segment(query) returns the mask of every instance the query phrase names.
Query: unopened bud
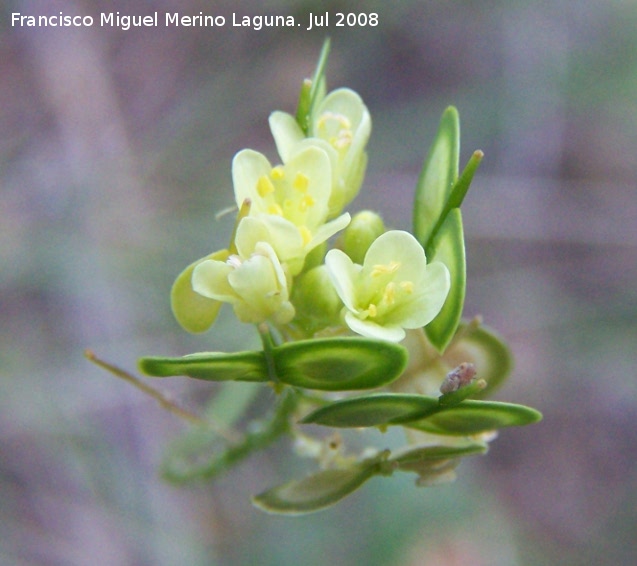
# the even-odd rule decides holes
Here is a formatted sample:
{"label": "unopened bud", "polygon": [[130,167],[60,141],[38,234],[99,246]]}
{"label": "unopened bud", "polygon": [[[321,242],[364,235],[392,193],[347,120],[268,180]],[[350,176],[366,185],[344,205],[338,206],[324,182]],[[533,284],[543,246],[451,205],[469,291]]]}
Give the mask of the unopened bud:
{"label": "unopened bud", "polygon": [[341,242],[343,251],[351,258],[354,263],[363,264],[365,255],[370,246],[379,236],[385,232],[385,227],[381,217],[377,214],[371,211],[361,211],[354,216],[348,226],[343,233]]}
{"label": "unopened bud", "polygon": [[476,374],[476,369],[473,363],[464,362],[447,374],[440,388],[440,392],[444,394],[455,391],[470,384],[473,380]]}
{"label": "unopened bud", "polygon": [[318,330],[338,321],[339,315],[343,305],[333,286],[325,265],[320,265],[309,270],[297,278],[294,283],[292,301],[297,311],[298,317],[308,329]]}

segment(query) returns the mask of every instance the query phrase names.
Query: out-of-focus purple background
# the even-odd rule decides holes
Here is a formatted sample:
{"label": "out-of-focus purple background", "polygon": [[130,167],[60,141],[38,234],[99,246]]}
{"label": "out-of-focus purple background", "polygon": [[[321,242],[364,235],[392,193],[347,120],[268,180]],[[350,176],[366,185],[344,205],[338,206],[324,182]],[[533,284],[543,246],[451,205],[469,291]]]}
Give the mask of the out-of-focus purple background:
{"label": "out-of-focus purple background", "polygon": [[[0,564],[22,565],[401,564],[412,565],[637,564],[637,376],[637,35],[637,5],[632,1],[479,2],[338,2],[159,0],[112,2],[94,0],[4,1],[0,15]],[[178,355],[201,350],[234,350],[256,344],[255,334],[224,313],[212,333],[190,337],[172,319],[167,296],[174,277],[192,260],[223,246],[233,219],[214,220],[215,212],[233,203],[229,164],[235,152],[248,146],[276,157],[266,121],[270,110],[294,110],[301,79],[310,74],[326,33],[333,39],[328,74],[329,87],[348,86],[359,92],[372,113],[374,128],[369,148],[370,165],[363,191],[350,209],[375,207],[392,227],[409,229],[414,184],[441,113],[449,103],[458,106],[462,127],[462,163],[479,147],[486,156],[463,207],[468,251],[467,317],[479,314],[509,340],[516,357],[516,371],[498,398],[537,406],[546,415],[541,425],[503,431],[487,456],[462,463],[457,483],[434,489],[415,489],[410,476],[376,480],[332,510],[299,519],[266,516],[250,507],[249,495],[300,473],[284,442],[258,455],[215,483],[178,488],[163,482],[156,471],[164,448],[185,426],[140,393],[86,362],[81,353],[87,347],[129,369],[140,355]],[[11,13],[93,15],[117,10],[132,15],[173,12],[227,16],[225,28],[38,28],[11,26]],[[230,15],[293,15],[301,21],[326,11],[378,12],[379,26],[307,31],[303,28],[233,29]],[[213,387],[174,379],[160,384],[193,408]]]}

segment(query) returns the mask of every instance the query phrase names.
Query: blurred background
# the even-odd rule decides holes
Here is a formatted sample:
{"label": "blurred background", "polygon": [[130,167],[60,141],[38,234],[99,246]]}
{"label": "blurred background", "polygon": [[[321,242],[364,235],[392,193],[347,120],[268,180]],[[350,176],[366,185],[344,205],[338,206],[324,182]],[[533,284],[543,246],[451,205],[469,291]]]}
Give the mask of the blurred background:
{"label": "blurred background", "polygon": [[[355,12],[378,12],[378,27],[233,29],[230,15],[291,15],[304,22],[310,14],[355,10],[347,2],[191,0],[4,0],[0,15],[0,565],[359,565],[588,565],[637,563],[637,378],[637,195],[637,3],[629,0],[533,0],[357,2]],[[497,397],[542,409],[543,423],[502,432],[487,456],[463,461],[456,484],[417,490],[410,474],[375,480],[331,510],[300,518],[270,517],[252,508],[248,496],[300,473],[286,441],[260,453],[214,483],[175,488],[161,479],[157,471],[165,446],[187,427],[139,392],[84,360],[84,347],[130,370],[140,355],[178,355],[205,350],[236,350],[258,344],[251,328],[241,327],[226,310],[212,332],[194,337],[181,330],[170,313],[169,292],[174,277],[190,262],[224,245],[233,219],[214,220],[214,213],[232,204],[230,162],[236,151],[249,146],[276,158],[266,119],[273,109],[294,110],[301,79],[311,74],[326,33],[332,37],[328,87],[350,86],[362,95],[373,117],[369,170],[363,190],[349,210],[375,207],[392,227],[409,229],[414,184],[443,110],[449,103],[459,107],[462,129],[462,165],[478,147],[486,155],[463,207],[468,251],[467,317],[479,314],[511,343],[517,368]],[[118,10],[131,15],[172,12],[226,16],[224,28],[32,28],[11,26],[11,13],[91,15]],[[174,378],[160,384],[194,410],[215,386]]]}

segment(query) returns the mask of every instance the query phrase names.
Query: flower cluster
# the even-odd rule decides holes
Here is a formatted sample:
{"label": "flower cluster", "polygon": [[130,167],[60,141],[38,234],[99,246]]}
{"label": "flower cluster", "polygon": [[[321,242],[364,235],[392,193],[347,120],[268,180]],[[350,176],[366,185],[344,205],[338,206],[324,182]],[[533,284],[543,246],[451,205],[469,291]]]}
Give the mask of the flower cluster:
{"label": "flower cluster", "polygon": [[[287,335],[309,337],[321,331],[337,334],[350,331],[363,336],[397,342],[404,338],[405,330],[423,327],[436,316],[444,304],[450,285],[449,271],[442,262],[427,263],[423,246],[406,231],[386,231],[379,216],[368,212],[360,213],[350,227],[351,216],[342,210],[359,193],[367,162],[366,146],[371,130],[371,120],[368,110],[358,94],[343,87],[316,101],[305,132],[294,116],[280,111],[271,113],[269,124],[282,163],[274,165],[261,153],[248,149],[238,152],[232,163],[232,177],[238,214],[234,233],[229,248],[203,258],[187,268],[178,278],[173,289],[172,304],[177,320],[189,331],[198,332],[210,328],[217,315],[219,302],[230,303],[239,321],[257,324],[267,322]],[[344,230],[337,248],[326,253],[328,239]],[[193,293],[199,296],[197,304],[193,304]]]}
{"label": "flower cluster", "polygon": [[[525,406],[483,400],[509,376],[511,354],[495,334],[480,326],[479,320],[462,322],[466,280],[464,236],[460,207],[483,154],[477,150],[459,175],[459,116],[454,107],[447,108],[418,181],[414,198],[413,231],[387,230],[379,214],[366,210],[352,216],[344,210],[361,189],[367,164],[366,146],[371,132],[371,117],[359,95],[345,87],[326,94],[324,72],[329,42],[325,43],[313,80],[303,84],[296,115],[278,111],[271,114],[269,123],[280,162],[273,165],[263,154],[247,148],[237,153],[231,165],[237,216],[228,246],[192,263],[177,277],[171,292],[172,309],[178,322],[189,332],[204,332],[212,326],[223,303],[230,303],[239,321],[257,325],[263,347],[260,351],[204,352],[176,358],[148,357],[139,359],[139,369],[148,376],[163,377],[179,375],[216,382],[254,382],[270,385],[278,394],[273,412],[232,435],[231,442],[214,431],[234,429],[250,402],[237,401],[238,410],[219,406],[230,397],[222,394],[207,411],[215,416],[215,426],[192,431],[167,456],[164,475],[177,481],[213,476],[284,434],[293,434],[298,454],[317,458],[320,471],[263,492],[252,500],[258,507],[272,513],[309,513],[334,504],[374,476],[391,476],[396,470],[418,474],[418,486],[450,481],[461,457],[484,453],[499,428],[530,424],[541,419],[541,414]],[[397,450],[367,446],[357,455],[346,455],[338,431],[323,438],[310,436],[301,430],[305,424],[341,429],[404,427],[408,445]],[[188,452],[210,436],[205,459]]]}

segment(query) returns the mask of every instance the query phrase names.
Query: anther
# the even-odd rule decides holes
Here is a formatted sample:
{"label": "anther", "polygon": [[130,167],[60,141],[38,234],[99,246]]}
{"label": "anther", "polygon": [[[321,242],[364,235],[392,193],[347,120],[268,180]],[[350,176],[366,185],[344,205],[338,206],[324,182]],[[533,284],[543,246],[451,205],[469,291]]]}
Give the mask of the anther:
{"label": "anther", "polygon": [[267,176],[263,175],[258,179],[256,189],[259,196],[263,198],[268,195],[272,193],[275,189],[273,183]]}

